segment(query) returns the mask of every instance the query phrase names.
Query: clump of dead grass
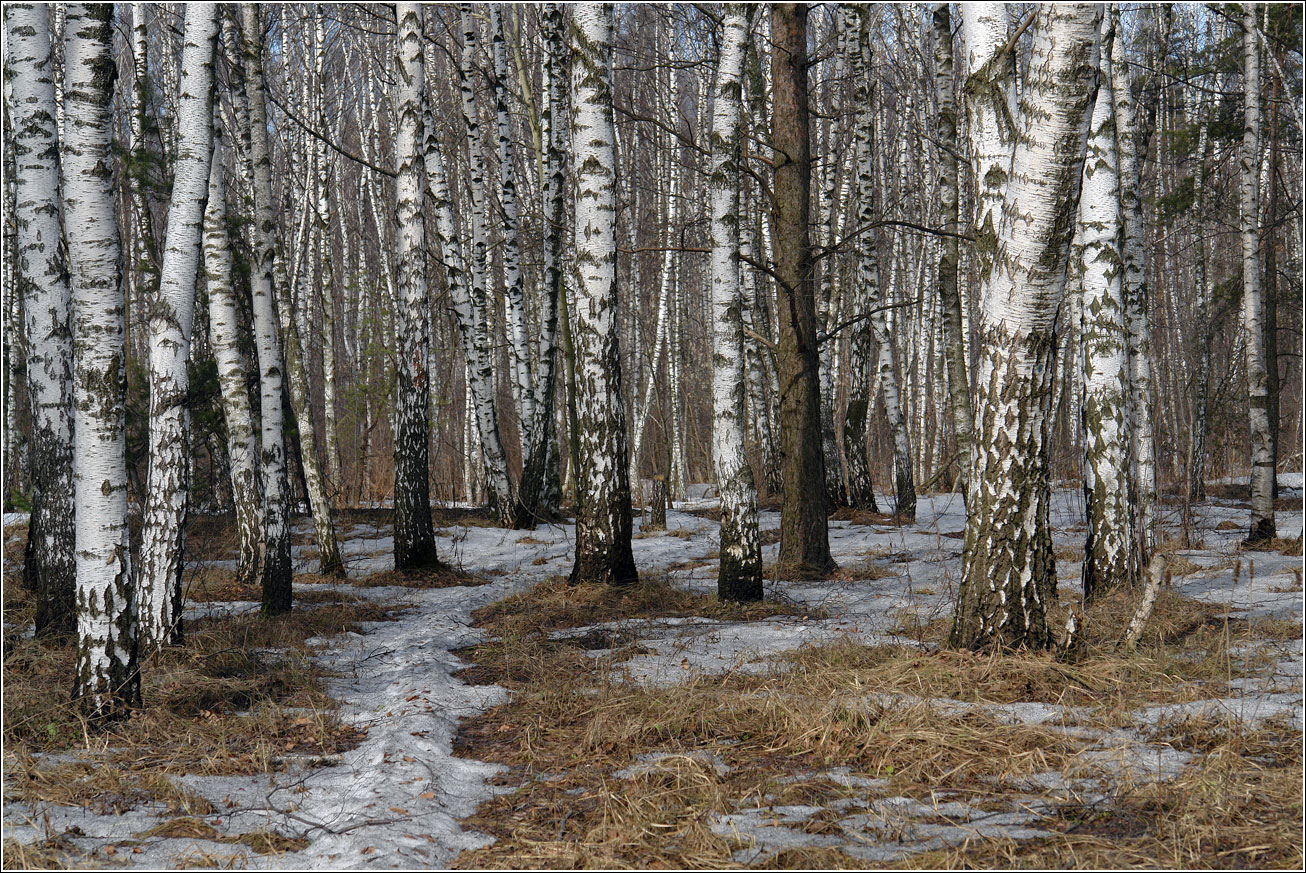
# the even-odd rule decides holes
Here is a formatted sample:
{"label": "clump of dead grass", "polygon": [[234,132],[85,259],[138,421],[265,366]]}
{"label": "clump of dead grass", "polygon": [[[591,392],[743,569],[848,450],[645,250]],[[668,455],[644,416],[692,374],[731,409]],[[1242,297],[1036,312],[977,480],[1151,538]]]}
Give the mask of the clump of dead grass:
{"label": "clump of dead grass", "polygon": [[[9,761],[5,800],[42,801],[119,811],[147,801],[161,802],[178,813],[207,814],[207,802],[177,787],[170,778],[184,774],[224,775],[264,773],[281,768],[285,755],[330,756],[357,745],[365,733],[339,720],[336,704],[324,691],[325,673],[310,661],[310,641],[389,617],[386,608],[363,602],[333,602],[270,619],[252,615],[204,618],[186,626],[186,646],[169,647],[143,664],[143,706],[124,721],[92,728],[67,696],[75,653],[64,641],[18,640],[6,654],[4,741]],[[102,747],[93,759],[51,761],[40,753],[66,752],[91,745]]]}
{"label": "clump of dead grass", "polygon": [[1257,869],[1273,868],[1300,869],[1303,863],[1301,786],[1303,777],[1301,732],[1270,722],[1254,728],[1235,721],[1213,735],[1205,727],[1188,727],[1204,737],[1196,747],[1203,752],[1173,781],[1146,780],[1123,784],[1111,801],[1090,806],[1065,805],[1039,825],[1056,835],[1040,839],[977,838],[962,846],[921,854],[906,860],[903,865],[920,869],[997,868],[1058,869],[1068,865],[1090,869],[1123,869],[1143,867]]}
{"label": "clump of dead grass", "polygon": [[692,592],[674,586],[667,578],[645,575],[634,585],[618,587],[585,583],[573,585],[563,576],[551,577],[522,592],[476,610],[472,615],[475,624],[495,636],[522,636],[565,628],[632,619],[698,616],[729,621],[750,621],[777,615],[805,615],[809,612],[790,604],[768,601],[743,604],[724,602],[712,595]]}
{"label": "clump of dead grass", "polygon": [[84,853],[65,835],[60,834],[28,843],[22,843],[15,839],[6,837],[3,841],[2,850],[3,870],[50,869],[82,869],[93,865],[88,864]]}

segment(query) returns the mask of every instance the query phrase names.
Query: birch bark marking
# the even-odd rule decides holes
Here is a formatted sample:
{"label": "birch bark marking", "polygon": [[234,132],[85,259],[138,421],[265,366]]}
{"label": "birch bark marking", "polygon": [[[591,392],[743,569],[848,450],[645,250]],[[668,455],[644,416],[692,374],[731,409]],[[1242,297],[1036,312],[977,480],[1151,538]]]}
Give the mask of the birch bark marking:
{"label": "birch bark marking", "polygon": [[[1112,77],[1100,77],[1088,143],[1079,208],[1080,246],[1071,269],[1081,270],[1082,308],[1080,341],[1084,372],[1081,414],[1084,436],[1083,482],[1088,527],[1083,568],[1083,589],[1085,602],[1114,587],[1134,584],[1138,571],[1129,483],[1130,424],[1129,405],[1130,379],[1121,251],[1122,226]],[[1101,57],[1103,70],[1110,61],[1113,39],[1120,39],[1111,17],[1103,16]]]}
{"label": "birch bark marking", "polygon": [[59,155],[48,9],[47,4],[7,4],[4,9],[8,56],[5,76],[10,89],[16,255],[14,270],[25,323],[27,380],[31,414],[31,476],[33,496],[23,568],[24,585],[37,593],[36,634],[70,634],[76,626],[75,598],[77,575],[75,554],[73,448],[72,312],[67,267],[60,252]]}
{"label": "birch bark marking", "polygon": [[494,389],[494,357],[492,349],[492,311],[487,300],[488,248],[484,203],[484,163],[479,119],[474,88],[475,57],[478,38],[471,4],[459,4],[463,41],[459,70],[460,104],[465,126],[470,171],[468,180],[473,244],[471,264],[468,272],[474,348],[474,356],[469,362],[469,372],[491,507],[503,526],[513,527],[514,503],[500,436]]}
{"label": "birch bark marking", "polygon": [[262,615],[271,616],[290,611],[292,599],[292,571],[288,522],[289,502],[283,408],[284,372],[273,275],[275,222],[272,205],[271,170],[262,61],[262,31],[256,4],[241,4],[244,55],[244,78],[248,128],[245,133],[253,186],[254,230],[250,264],[252,309],[260,375],[260,462],[262,475],[264,524],[263,551],[259,562],[262,573]]}
{"label": "birch bark marking", "polygon": [[210,341],[217,366],[226,431],[232,493],[239,537],[239,552],[236,577],[240,583],[252,583],[258,580],[263,531],[258,470],[259,441],[254,426],[247,385],[245,362],[239,347],[239,323],[231,277],[232,263],[231,247],[227,229],[226,182],[222,161],[223,144],[216,130],[204,222],[204,269],[208,294]]}
{"label": "birch bark marking", "polygon": [[781,396],[780,404],[784,497],[782,508],[780,563],[804,573],[824,574],[835,566],[829,551],[820,415],[819,372],[812,254],[809,229],[811,176],[810,139],[808,100],[807,5],[784,3],[772,6],[772,148],[776,154],[773,189],[776,206],[773,239],[779,318],[777,365]]}
{"label": "birch bark marking", "polygon": [[[958,280],[959,264],[959,245],[957,235],[960,231],[959,205],[957,117],[954,96],[954,70],[951,17],[949,3],[935,3],[933,14],[933,27],[937,116],[940,206],[942,230],[952,235],[943,238],[938,264],[937,281],[947,364],[947,381],[958,462],[960,491],[966,493],[966,474],[970,467],[972,417],[970,388],[963,341],[964,324]],[[943,442],[941,432],[936,438]]]}
{"label": "birch bark marking", "polygon": [[402,571],[437,564],[430,508],[428,459],[428,380],[429,308],[425,272],[425,239],[422,214],[423,177],[422,96],[424,85],[420,4],[396,4],[398,28],[396,50],[397,95],[396,100],[396,192],[398,287],[402,317],[395,319],[398,342],[394,454],[395,476],[395,568]]}
{"label": "birch bark marking", "polygon": [[187,6],[184,24],[177,122],[178,144],[158,295],[149,308],[149,466],[137,594],[140,641],[144,654],[181,639],[182,571],[184,532],[189,496],[189,362],[204,211],[207,200],[213,145],[212,109],[213,65],[217,33],[216,4],[196,3]]}
{"label": "birch bark marking", "polygon": [[503,265],[506,292],[505,309],[510,334],[513,392],[523,443],[523,459],[532,452],[530,424],[534,417],[535,401],[532,368],[517,231],[519,215],[514,147],[508,108],[508,71],[502,10],[498,5],[490,5],[491,52],[493,68],[493,90],[495,107],[500,189],[499,194],[503,240]]}
{"label": "birch bark marking", "polygon": [[713,458],[721,501],[720,551],[718,595],[722,600],[746,601],[762,599],[762,564],[758,531],[756,491],[744,445],[744,424],[746,417],[746,380],[739,272],[740,234],[740,168],[742,69],[754,8],[743,4],[728,4],[723,19],[724,35],[716,74],[711,141],[711,282],[714,331],[713,340]]}
{"label": "birch bark marking", "polygon": [[1027,646],[1042,648],[1051,643],[1046,621],[1046,602],[1055,590],[1055,565],[1048,522],[1049,481],[1046,419],[1051,401],[1056,318],[1065,287],[1067,263],[1077,208],[1091,107],[1098,76],[1101,7],[1093,4],[1046,4],[1039,8],[1029,79],[1022,96],[1023,128],[1016,147],[992,256],[982,277],[976,397],[975,463],[970,487],[962,579],[950,642],[958,647]]}
{"label": "birch bark marking", "polygon": [[1147,137],[1141,134],[1138,107],[1133,97],[1118,4],[1112,4],[1110,13],[1116,24],[1117,36],[1110,55],[1111,63],[1103,72],[1112,78],[1119,168],[1121,210],[1124,222],[1122,252],[1124,268],[1123,276],[1128,333],[1131,382],[1129,396],[1134,427],[1131,436],[1137,496],[1138,530],[1141,545],[1140,562],[1146,564],[1155,545],[1156,507],[1155,456],[1152,421],[1152,395],[1150,293],[1148,286],[1141,199],[1141,165],[1146,156]]}
{"label": "birch bark marking", "polygon": [[90,718],[97,720],[119,717],[140,700],[136,609],[131,573],[128,524],[125,425],[125,303],[121,279],[121,251],[114,206],[112,167],[112,111],[116,72],[112,49],[113,4],[68,4],[65,28],[65,131],[62,171],[73,319],[75,536],[76,540],[77,655],[73,697]]}
{"label": "birch bark marking", "polygon": [[[850,396],[845,418],[844,438],[849,468],[848,497],[850,505],[878,511],[866,449],[868,412],[875,396],[870,392],[872,329],[869,318],[864,318],[852,328],[850,340]],[[872,155],[874,114],[869,74],[869,35],[871,24],[870,9],[860,6],[856,48],[853,55],[853,73],[855,81],[855,141],[856,173],[855,177],[856,227],[864,228],[876,220]],[[874,232],[863,230],[857,237],[855,246],[856,262],[854,301],[859,313],[867,313],[881,304],[877,242]]]}
{"label": "birch bark marking", "polygon": [[572,166],[576,197],[574,234],[576,307],[574,318],[579,457],[574,458],[577,488],[576,553],[571,582],[632,584],[638,580],[631,547],[632,525],[617,326],[616,227],[614,129],[611,87],[612,41],[612,3],[589,3],[573,6],[571,79],[574,107],[571,120]]}
{"label": "birch bark marking", "polygon": [[1264,301],[1262,297],[1259,230],[1260,204],[1258,191],[1261,117],[1260,104],[1260,65],[1256,34],[1255,4],[1245,4],[1243,8],[1244,92],[1244,131],[1240,159],[1240,209],[1243,287],[1243,328],[1248,390],[1248,408],[1251,449],[1251,513],[1247,542],[1254,545],[1275,537],[1276,528],[1272,493],[1275,479],[1269,415],[1269,395],[1263,324]]}

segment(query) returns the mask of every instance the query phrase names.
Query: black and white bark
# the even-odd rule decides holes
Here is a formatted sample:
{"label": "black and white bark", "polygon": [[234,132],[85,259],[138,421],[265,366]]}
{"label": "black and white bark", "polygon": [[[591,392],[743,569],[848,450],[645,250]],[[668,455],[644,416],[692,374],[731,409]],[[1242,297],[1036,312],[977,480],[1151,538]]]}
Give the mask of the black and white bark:
{"label": "black and white bark", "polygon": [[249,381],[245,359],[240,349],[240,326],[235,292],[232,285],[232,262],[231,243],[227,226],[226,181],[223,163],[223,140],[216,130],[204,219],[204,270],[208,300],[210,345],[216,363],[227,435],[227,452],[239,543],[236,576],[239,583],[256,583],[259,578],[259,562],[262,552],[263,523],[259,474],[259,437],[255,429],[248,389]]}
{"label": "black and white bark", "polygon": [[1243,292],[1242,321],[1247,379],[1251,471],[1250,475],[1251,511],[1247,541],[1251,544],[1262,543],[1274,538],[1276,531],[1273,491],[1276,476],[1271,434],[1269,384],[1263,323],[1265,308],[1261,283],[1259,170],[1261,145],[1260,58],[1256,32],[1256,6],[1247,3],[1243,9],[1243,73],[1244,123],[1240,161],[1240,216]]}
{"label": "black and white bark", "polygon": [[264,533],[260,560],[262,591],[262,612],[266,617],[290,611],[292,600],[292,570],[289,533],[289,494],[283,412],[284,372],[274,278],[275,221],[272,203],[271,169],[262,60],[263,40],[257,5],[241,4],[244,57],[245,103],[247,107],[246,152],[250,160],[254,211],[253,247],[250,256],[251,304],[259,369],[260,417],[260,467],[262,480]]}
{"label": "black and white bark", "polygon": [[137,586],[140,645],[146,654],[181,638],[182,578],[184,531],[189,500],[190,459],[189,363],[199,262],[213,148],[213,66],[218,28],[216,3],[195,3],[187,6],[183,34],[177,121],[177,150],[158,294],[149,309],[149,466],[142,534],[141,563]]}
{"label": "black and white bark", "polygon": [[632,521],[617,322],[618,293],[616,263],[615,139],[611,85],[613,12],[611,3],[585,3],[573,7],[571,79],[573,110],[571,119],[572,167],[575,194],[574,261],[575,310],[573,314],[578,457],[574,457],[577,497],[575,562],[571,575],[572,583],[632,584],[638,580],[631,547]]}
{"label": "black and white bark", "polygon": [[395,483],[395,567],[401,571],[435,564],[437,559],[430,508],[429,483],[428,381],[429,307],[425,270],[425,241],[422,202],[424,188],[422,94],[424,83],[420,4],[407,3],[395,5],[398,26],[395,69],[399,86],[396,98],[396,197],[399,316],[396,320],[397,350],[394,455]]}
{"label": "black and white bark", "polygon": [[112,47],[113,4],[68,4],[66,13],[64,106],[67,125],[62,154],[63,209],[67,230],[70,289],[73,310],[74,438],[73,460],[75,501],[77,648],[73,697],[92,721],[121,717],[140,700],[136,607],[132,577],[128,526],[125,415],[125,304],[119,235],[114,206],[112,143],[112,110],[116,76]]}
{"label": "black and white bark", "polygon": [[762,599],[762,565],[758,527],[756,490],[744,443],[747,382],[740,275],[740,154],[742,135],[742,69],[752,23],[753,7],[742,4],[727,4],[723,22],[723,37],[713,91],[713,116],[711,140],[711,277],[713,324],[713,458],[721,505],[718,595],[723,600],[745,601]]}
{"label": "black and white bark", "polygon": [[1055,591],[1055,562],[1048,519],[1050,493],[1047,422],[1052,396],[1057,314],[1062,301],[1072,234],[1075,224],[1090,115],[1098,79],[1101,7],[1094,4],[1045,4],[1037,13],[1029,78],[1021,95],[1021,126],[991,258],[982,276],[976,386],[975,461],[970,483],[962,578],[951,636],[952,645],[968,648],[1023,646],[1042,648],[1052,643],[1045,616],[1047,603]]}
{"label": "black and white bark", "polygon": [[[21,303],[26,341],[26,372],[31,428],[30,442],[32,502],[23,567],[24,585],[37,594],[36,634],[70,634],[76,626],[75,504],[73,470],[73,405],[71,307],[68,272],[62,247],[59,193],[60,163],[48,5],[15,3],[4,6],[7,54],[5,76],[10,102],[9,115],[12,127],[10,182],[13,187],[14,262],[5,266],[14,272],[15,290]],[[6,338],[10,356],[19,356],[14,336]],[[16,433],[8,421],[7,438]]]}

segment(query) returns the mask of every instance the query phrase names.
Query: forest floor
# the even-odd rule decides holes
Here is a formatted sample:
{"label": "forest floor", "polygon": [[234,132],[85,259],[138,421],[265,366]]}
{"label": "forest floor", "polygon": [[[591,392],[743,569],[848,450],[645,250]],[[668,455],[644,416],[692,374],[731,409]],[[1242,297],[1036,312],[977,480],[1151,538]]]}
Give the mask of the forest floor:
{"label": "forest floor", "polygon": [[[830,523],[830,545],[841,569],[827,581],[768,581],[764,604],[726,608],[714,598],[718,538],[714,499],[698,497],[668,513],[668,532],[638,532],[633,546],[643,582],[627,592],[567,587],[573,526],[505,532],[467,509],[437,512],[440,557],[457,570],[404,577],[390,571],[393,545],[384,512],[342,512],[338,526],[349,579],[315,577],[310,521],[296,522],[296,614],[270,622],[257,620],[257,591],[235,584],[230,522],[202,516],[191,526],[186,641],[145,665],[145,708],[111,731],[88,731],[64,700],[71,661],[65,648],[31,639],[30,604],[16,582],[25,522],[5,517],[4,867],[93,866],[309,868],[695,866],[1299,866],[1302,859],[1303,590],[1299,540],[1276,542],[1277,550],[1241,550],[1248,507],[1234,486],[1197,508],[1189,549],[1165,541],[1173,576],[1135,653],[1116,649],[1134,603],[1127,593],[1106,598],[1084,616],[1085,647],[1073,655],[979,656],[942,650],[958,578],[964,513],[958,496],[922,496],[914,524],[861,513]],[[1059,578],[1058,622],[1078,593],[1082,500],[1076,490],[1057,491],[1052,505]],[[1291,537],[1303,530],[1301,477],[1284,477],[1278,529]],[[777,558],[779,513],[762,512],[764,559]],[[1163,506],[1163,523],[1177,536],[1179,507]]]}

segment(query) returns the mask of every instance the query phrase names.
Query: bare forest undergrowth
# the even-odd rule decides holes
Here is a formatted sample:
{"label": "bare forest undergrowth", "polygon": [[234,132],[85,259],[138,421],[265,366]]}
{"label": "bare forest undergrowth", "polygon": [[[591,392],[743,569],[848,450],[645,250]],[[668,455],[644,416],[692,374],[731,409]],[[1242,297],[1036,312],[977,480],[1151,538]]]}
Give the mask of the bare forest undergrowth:
{"label": "bare forest undergrowth", "polygon": [[[1083,614],[1084,644],[1071,654],[980,655],[947,650],[958,507],[941,495],[913,526],[880,519],[831,522],[832,548],[842,567],[828,581],[769,582],[767,601],[749,606],[724,605],[714,596],[716,532],[708,500],[669,514],[669,530],[636,536],[643,581],[630,589],[566,585],[570,526],[504,532],[472,513],[436,514],[446,570],[413,575],[387,571],[389,536],[379,515],[341,513],[340,530],[349,578],[318,577],[306,524],[297,525],[297,610],[271,622],[256,617],[257,589],[235,582],[231,523],[211,516],[195,520],[189,536],[208,560],[187,568],[186,643],[166,650],[146,671],[145,706],[127,722],[96,732],[66,700],[71,652],[65,644],[30,639],[32,600],[17,582],[24,528],[6,531],[5,640],[5,866],[20,868],[99,865],[262,866],[289,851],[309,866],[380,862],[474,867],[973,866],[1291,866],[1301,860],[1301,569],[1291,557],[1243,551],[1220,529],[1232,506],[1203,507],[1201,550],[1166,544],[1173,575],[1135,652],[1119,646],[1136,594],[1112,593]],[[440,755],[424,759],[387,743],[375,723],[441,700],[432,680],[399,658],[415,694],[359,695],[363,665],[402,650],[391,636],[430,620],[442,596],[462,602],[461,644],[439,654],[443,680],[481,698],[452,712]],[[382,816],[327,820],[308,804],[270,802],[278,790],[308,800],[316,780],[367,780],[378,766],[430,768],[431,779],[407,779],[407,801],[383,792]],[[458,803],[447,803],[442,773],[457,759],[476,769],[478,789]],[[1057,531],[1064,605],[1074,600],[1075,524]],[[1260,586],[1289,609],[1246,609],[1238,585]],[[773,561],[776,514],[767,512],[763,534]],[[332,654],[353,646],[363,653],[343,661]]]}

